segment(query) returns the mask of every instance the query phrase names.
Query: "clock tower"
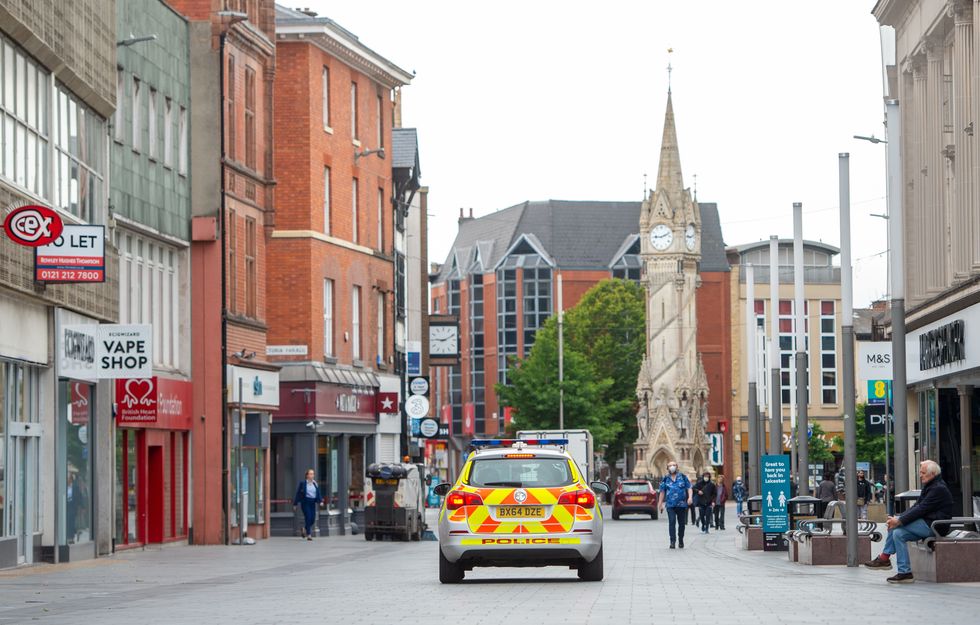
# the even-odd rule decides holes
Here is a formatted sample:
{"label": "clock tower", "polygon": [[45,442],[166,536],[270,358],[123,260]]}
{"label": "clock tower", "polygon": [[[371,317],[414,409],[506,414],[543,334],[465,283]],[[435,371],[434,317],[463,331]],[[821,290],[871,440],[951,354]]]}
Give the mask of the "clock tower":
{"label": "clock tower", "polygon": [[706,376],[697,347],[696,289],[700,286],[699,267],[701,244],[701,222],[699,208],[689,189],[684,189],[671,95],[668,91],[658,174],[655,187],[642,202],[639,225],[644,286],[646,293],[646,351],[637,382],[639,405],[637,417],[639,435],[634,447],[636,455],[634,475],[638,477],[664,475],[669,460],[677,461],[681,472],[694,475],[707,467],[708,443],[706,435],[708,391]]}

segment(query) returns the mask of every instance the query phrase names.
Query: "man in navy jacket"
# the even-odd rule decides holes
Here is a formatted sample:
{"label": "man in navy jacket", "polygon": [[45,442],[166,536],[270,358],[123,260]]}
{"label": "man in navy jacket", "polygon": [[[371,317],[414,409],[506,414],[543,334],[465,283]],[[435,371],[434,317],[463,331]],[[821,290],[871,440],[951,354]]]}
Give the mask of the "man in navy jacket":
{"label": "man in navy jacket", "polygon": [[[952,519],[953,501],[952,495],[944,481],[940,476],[940,467],[935,461],[925,460],[920,463],[919,475],[922,486],[919,502],[899,517],[890,516],[887,520],[889,531],[882,554],[877,558],[865,563],[865,567],[891,569],[890,554],[897,554],[897,562],[898,574],[887,579],[891,583],[912,583],[914,580],[909,561],[907,542],[932,536],[931,523],[936,520]],[[948,528],[936,528],[943,536],[948,532]]]}
{"label": "man in navy jacket", "polygon": [[293,503],[294,509],[298,504],[302,508],[305,523],[303,536],[308,540],[312,540],[313,532],[313,526],[316,520],[317,506],[322,502],[323,498],[318,485],[314,478],[314,473],[313,469],[309,469],[306,473],[306,480],[299,482],[294,498]]}

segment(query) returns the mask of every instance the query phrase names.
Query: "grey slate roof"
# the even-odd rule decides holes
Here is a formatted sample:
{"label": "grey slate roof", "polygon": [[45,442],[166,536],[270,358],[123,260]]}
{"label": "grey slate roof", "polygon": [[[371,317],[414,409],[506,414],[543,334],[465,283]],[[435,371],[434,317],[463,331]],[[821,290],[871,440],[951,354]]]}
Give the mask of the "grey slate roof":
{"label": "grey slate roof", "polygon": [[391,155],[393,168],[412,168],[418,166],[418,149],[417,132],[415,128],[394,128],[392,131],[392,140]]}
{"label": "grey slate roof", "polygon": [[[547,200],[521,203],[478,218],[461,220],[454,245],[434,282],[443,283],[452,272],[454,259],[464,276],[473,261],[475,250],[479,249],[484,271],[491,271],[515,243],[524,235],[535,244],[540,245],[560,268],[607,270],[627,239],[638,232],[641,202]],[[716,204],[700,204],[702,219],[702,271],[729,271]]]}
{"label": "grey slate roof", "polygon": [[701,272],[728,272],[730,268],[725,251],[726,247],[723,238],[719,215],[716,203],[702,203],[698,202],[702,225],[701,234],[702,238],[701,249]]}

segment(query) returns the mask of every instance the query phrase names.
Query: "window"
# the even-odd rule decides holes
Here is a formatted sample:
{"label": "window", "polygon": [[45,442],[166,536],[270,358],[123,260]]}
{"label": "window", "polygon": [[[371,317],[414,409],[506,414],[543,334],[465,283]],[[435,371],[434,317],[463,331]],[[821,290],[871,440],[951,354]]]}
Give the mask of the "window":
{"label": "window", "polygon": [[517,355],[517,322],[516,299],[517,286],[516,269],[510,268],[502,268],[497,271],[497,305],[498,383],[507,384],[507,371],[509,364],[508,359]]}
{"label": "window", "polygon": [[384,248],[384,207],[385,203],[384,188],[378,188],[377,201],[377,249],[383,252]]}
{"label": "window", "polygon": [[238,286],[237,245],[237,216],[235,211],[229,211],[226,226],[225,225],[228,239],[228,286],[229,290],[228,297],[228,309],[232,312],[237,312],[239,309],[237,297],[238,297]]}
{"label": "window", "polygon": [[384,146],[384,141],[383,110],[383,99],[379,94],[376,99],[377,105],[377,109],[376,113],[377,121],[377,129],[376,144],[379,148]]}
{"label": "window", "polygon": [[377,354],[378,364],[382,364],[385,359],[385,298],[384,293],[380,292],[377,295]]}
{"label": "window", "polygon": [[821,342],[821,380],[822,402],[826,404],[837,404],[836,355],[836,331],[835,326],[836,320],[834,300],[821,301],[821,316],[820,320]]}
{"label": "window", "polygon": [[360,360],[361,356],[360,341],[360,314],[361,286],[353,286],[352,293],[351,320],[351,333],[352,355],[353,360]]}
{"label": "window", "polygon": [[151,88],[149,92],[148,103],[148,154],[149,158],[154,159],[158,158],[157,141],[157,113],[156,109],[157,91]]}
{"label": "window", "polygon": [[[533,346],[537,331],[551,315],[552,300],[551,293],[551,269],[546,267],[540,268],[523,269],[523,314],[524,318],[523,333],[524,353],[526,358]],[[537,260],[541,258],[537,256],[525,257],[525,266],[531,258]]]}
{"label": "window", "polygon": [[131,94],[131,109],[132,113],[131,117],[132,125],[132,149],[137,152],[140,152],[142,148],[141,107],[141,82],[138,77],[133,76],[133,88]]}
{"label": "window", "polygon": [[124,103],[126,94],[125,92],[126,86],[124,73],[122,69],[117,69],[117,86],[116,101],[117,107],[114,114],[113,129],[113,136],[116,141],[121,143],[124,139],[124,134],[123,130],[124,122]]}
{"label": "window", "polygon": [[173,101],[169,98],[165,98],[164,114],[163,145],[163,162],[166,167],[173,167],[173,127],[174,123],[173,112]]}
{"label": "window", "polygon": [[80,102],[60,85],[55,92],[55,155],[56,161],[55,205],[87,222],[99,222],[103,216],[103,174],[105,166],[105,141],[106,133],[105,120]]}
{"label": "window", "polygon": [[[40,417],[40,369],[18,363],[0,359],[0,469],[5,467],[7,449],[5,434],[13,423],[37,423]],[[23,515],[17,515],[28,500],[23,486],[27,482],[24,468],[37,480],[39,453],[35,451],[32,458],[20,458],[21,462],[15,466],[11,462],[11,472],[0,471],[0,537],[17,534],[18,517],[24,519]],[[43,498],[37,493],[34,497],[36,506],[33,530],[38,530],[42,525]],[[11,477],[5,483],[5,474]],[[7,492],[3,491],[6,483]]]}
{"label": "window", "polygon": [[328,235],[331,234],[331,186],[330,179],[331,173],[329,167],[324,167],[323,180],[323,203],[324,233]]}
{"label": "window", "polygon": [[234,55],[229,55],[227,65],[227,103],[226,130],[228,138],[228,156],[233,160],[237,160],[236,86],[236,63]]}
{"label": "window", "polygon": [[245,263],[246,272],[245,281],[246,311],[246,315],[253,318],[257,317],[257,300],[256,296],[257,286],[256,260],[257,254],[256,225],[256,220],[252,218],[245,218],[246,232]]}
{"label": "window", "polygon": [[255,71],[251,68],[246,66],[245,75],[245,148],[246,152],[245,157],[245,162],[246,166],[254,170],[256,169],[256,127],[255,104],[256,99],[255,86]]}
{"label": "window", "polygon": [[1,131],[3,148],[2,157],[2,174],[5,179],[37,195],[47,196],[48,168],[50,150],[48,121],[50,106],[50,75],[6,39],[1,37],[3,61],[0,65],[0,83],[3,87],[3,96],[0,106]]}
{"label": "window", "polygon": [[334,356],[333,326],[333,281],[326,278],[323,282],[323,321],[324,343],[324,356]]}
{"label": "window", "polygon": [[352,242],[357,243],[359,239],[358,234],[359,225],[358,222],[358,179],[353,177],[352,184]]}
{"label": "window", "polygon": [[[781,401],[782,405],[790,405],[796,400],[793,394],[796,387],[796,375],[795,354],[796,350],[794,300],[779,300],[779,313],[778,317],[779,333],[780,379]],[[805,345],[804,349],[808,349],[809,341],[807,334],[809,327],[806,317],[808,310],[808,302],[804,300],[804,329]],[[807,391],[809,398],[809,387]]]}
{"label": "window", "polygon": [[356,142],[358,141],[357,125],[358,125],[357,96],[357,84],[353,81],[351,84],[350,104],[351,112],[351,132],[352,140]]}
{"label": "window", "polygon": [[470,399],[474,405],[475,429],[476,433],[481,434],[485,432],[485,346],[484,321],[484,298],[483,275],[479,273],[470,274],[469,295],[470,363]]}
{"label": "window", "polygon": [[180,249],[134,234],[117,231],[115,241],[120,257],[120,300],[119,309],[120,323],[149,323],[153,324],[154,338],[153,362],[155,366],[179,368],[180,310]]}
{"label": "window", "polygon": [[329,85],[329,70],[325,65],[322,70],[322,93],[321,97],[322,111],[322,122],[325,130],[330,128],[330,109],[329,96],[330,92]]}
{"label": "window", "polygon": [[[449,366],[448,379],[448,387],[452,416],[452,432],[461,432],[462,422],[462,370],[460,365]],[[452,315],[459,315],[461,306],[460,295],[460,281],[457,276],[449,279],[448,292],[448,313]]]}
{"label": "window", "polygon": [[179,137],[178,170],[181,175],[186,175],[188,170],[188,133],[187,112],[184,107],[180,107],[179,116]]}

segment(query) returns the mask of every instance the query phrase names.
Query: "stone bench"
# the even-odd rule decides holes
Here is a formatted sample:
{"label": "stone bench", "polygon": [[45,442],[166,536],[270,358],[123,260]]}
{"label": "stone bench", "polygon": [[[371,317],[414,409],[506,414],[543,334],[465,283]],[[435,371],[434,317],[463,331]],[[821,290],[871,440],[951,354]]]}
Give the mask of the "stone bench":
{"label": "stone bench", "polygon": [[[804,519],[798,522],[798,529],[790,533],[790,559],[801,564],[816,565],[847,565],[847,535],[833,533],[834,526],[844,526],[845,519]],[[863,520],[857,522],[858,536],[858,561],[866,561],[871,559],[870,543],[880,541],[883,537],[877,530],[875,523]]]}
{"label": "stone bench", "polygon": [[[911,568],[916,580],[940,583],[971,582],[980,582],[980,534],[976,530],[980,521],[979,517],[957,517],[944,521],[936,521],[932,523],[933,536],[908,545]],[[936,527],[961,527],[950,532],[947,536],[940,535]]]}
{"label": "stone bench", "polygon": [[739,546],[744,550],[763,550],[764,546],[764,538],[761,525],[762,519],[760,514],[744,514],[739,516],[739,524],[736,530],[741,534]]}

